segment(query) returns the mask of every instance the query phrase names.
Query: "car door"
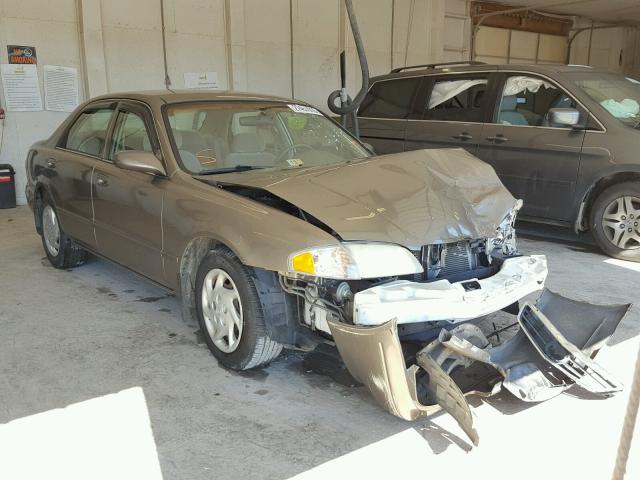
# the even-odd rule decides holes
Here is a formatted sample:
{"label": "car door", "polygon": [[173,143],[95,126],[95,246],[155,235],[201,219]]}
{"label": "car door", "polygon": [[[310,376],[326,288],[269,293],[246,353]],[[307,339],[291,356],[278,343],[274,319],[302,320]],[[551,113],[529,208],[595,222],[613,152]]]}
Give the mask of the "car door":
{"label": "car door", "polygon": [[463,148],[472,153],[476,153],[487,111],[491,72],[471,73],[450,74],[426,77],[424,85],[424,94],[419,96],[422,100],[419,108],[422,116],[414,120],[409,120],[406,130],[405,150],[413,150],[425,148]]}
{"label": "car door", "polygon": [[96,163],[92,180],[94,217],[98,253],[147,277],[160,283],[164,280],[161,255],[162,249],[162,215],[164,188],[168,180],[154,175],[121,169],[113,163],[114,156],[120,151],[139,150],[154,152],[159,156],[159,148],[150,112],[146,106],[131,102],[120,102],[104,157]]}
{"label": "car door", "polygon": [[78,114],[62,137],[55,150],[48,152],[44,160],[47,177],[49,181],[49,191],[53,198],[60,222],[65,232],[75,239],[89,247],[95,247],[95,239],[93,227],[93,214],[91,200],[91,178],[94,165],[102,155],[106,141],[108,129],[113,116],[115,106],[113,102],[100,102],[89,105]]}
{"label": "car door", "polygon": [[415,95],[422,80],[421,76],[386,79],[376,81],[371,87],[358,110],[358,117],[361,141],[371,144],[377,155],[402,152],[405,148],[404,143],[405,130]]}
{"label": "car door", "polygon": [[571,221],[573,200],[578,174],[585,129],[551,124],[549,109],[554,108],[576,108],[581,111],[581,124],[585,123],[588,115],[575,99],[551,79],[528,73],[515,72],[501,74],[500,91],[491,122],[485,125],[477,156],[493,166],[502,181],[515,197],[524,199],[523,216],[560,222]]}

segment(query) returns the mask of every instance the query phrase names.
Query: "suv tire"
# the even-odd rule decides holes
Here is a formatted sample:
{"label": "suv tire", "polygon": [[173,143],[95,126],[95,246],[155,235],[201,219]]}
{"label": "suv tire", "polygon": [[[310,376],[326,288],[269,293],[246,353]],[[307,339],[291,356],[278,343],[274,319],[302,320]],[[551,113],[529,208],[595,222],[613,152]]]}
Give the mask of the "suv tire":
{"label": "suv tire", "polygon": [[632,181],[613,185],[601,192],[594,203],[591,213],[591,223],[593,235],[599,247],[607,254],[612,257],[629,261],[640,262],[640,182]]}

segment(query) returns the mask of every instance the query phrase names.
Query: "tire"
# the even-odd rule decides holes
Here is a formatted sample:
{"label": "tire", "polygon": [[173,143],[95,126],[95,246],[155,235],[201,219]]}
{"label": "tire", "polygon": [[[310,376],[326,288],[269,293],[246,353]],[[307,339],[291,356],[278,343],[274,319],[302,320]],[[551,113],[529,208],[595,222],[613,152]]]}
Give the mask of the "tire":
{"label": "tire", "polygon": [[47,194],[44,194],[36,209],[42,228],[41,237],[44,249],[48,259],[52,266],[59,269],[66,269],[75,267],[83,264],[86,258],[86,251],[65,233],[58,220],[57,212],[53,204]]}
{"label": "tire", "polygon": [[605,189],[597,198],[593,205],[591,216],[591,225],[594,238],[599,247],[609,256],[627,261],[640,262],[640,182],[632,181],[617,184]]}
{"label": "tire", "polygon": [[[264,309],[257,292],[254,276],[251,268],[245,266],[227,249],[219,248],[206,255],[199,267],[196,278],[196,306],[199,325],[207,345],[212,353],[223,366],[235,370],[246,370],[266,365],[277,357],[281,353],[283,346],[269,338],[266,330]],[[225,332],[229,332],[225,336],[218,338]],[[233,307],[235,312],[230,312]]]}

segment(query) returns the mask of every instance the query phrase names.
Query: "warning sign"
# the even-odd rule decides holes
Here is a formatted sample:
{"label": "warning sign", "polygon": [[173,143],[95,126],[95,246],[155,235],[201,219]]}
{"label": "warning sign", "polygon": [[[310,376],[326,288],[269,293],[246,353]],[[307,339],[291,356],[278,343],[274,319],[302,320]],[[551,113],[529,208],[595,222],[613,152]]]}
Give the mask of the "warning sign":
{"label": "warning sign", "polygon": [[8,45],[7,47],[9,64],[37,64],[36,48],[31,46]]}

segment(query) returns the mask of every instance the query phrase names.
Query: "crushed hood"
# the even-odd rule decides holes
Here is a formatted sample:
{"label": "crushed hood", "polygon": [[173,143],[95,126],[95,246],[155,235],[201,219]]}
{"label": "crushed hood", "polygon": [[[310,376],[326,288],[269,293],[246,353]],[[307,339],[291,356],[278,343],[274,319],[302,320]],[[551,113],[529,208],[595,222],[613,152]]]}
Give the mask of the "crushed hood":
{"label": "crushed hood", "polygon": [[431,243],[449,243],[455,241],[493,236],[498,226],[515,204],[515,200],[499,180],[492,167],[462,149],[435,149],[408,152],[377,157],[357,162],[313,168],[250,171],[206,176],[199,179],[222,185],[229,184],[262,189],[285,200],[317,218],[330,227],[345,240],[361,240],[391,242],[414,248]]}

